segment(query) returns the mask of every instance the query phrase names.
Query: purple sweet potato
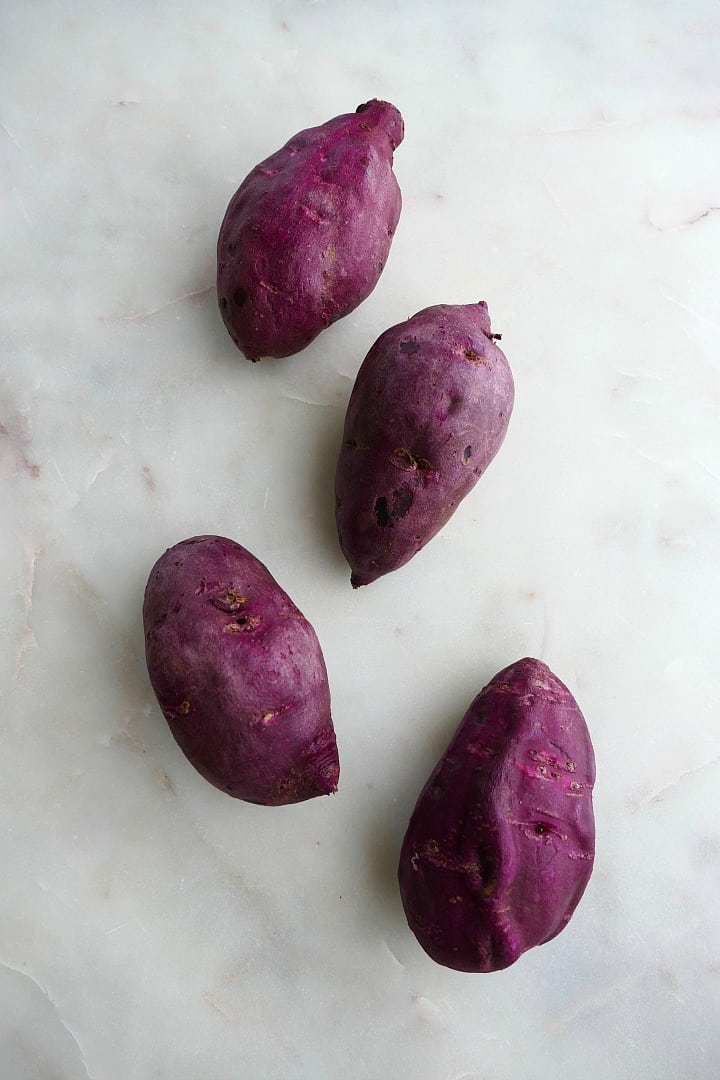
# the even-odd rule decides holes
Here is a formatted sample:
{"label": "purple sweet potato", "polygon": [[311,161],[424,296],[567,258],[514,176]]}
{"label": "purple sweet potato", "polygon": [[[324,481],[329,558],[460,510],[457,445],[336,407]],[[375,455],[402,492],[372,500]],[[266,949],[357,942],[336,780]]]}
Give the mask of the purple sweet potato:
{"label": "purple sweet potato", "polygon": [[594,821],[591,796],[595,777],[594,754],[585,721],[570,691],[541,661],[526,658],[501,671],[473,701],[446,751],[418,798],[403,842],[398,873],[401,896],[408,923],[424,950],[438,963],[461,971],[490,972],[506,968],[528,949],[549,941],[566,926],[591,876],[594,854]]}
{"label": "purple sweet potato", "polygon": [[267,806],[298,802],[336,791],[339,767],[326,669],[319,642],[309,623],[259,560],[234,541],[218,536],[199,536],[184,541],[167,550],[153,567],[146,587],[143,612],[147,666],[152,686],[175,739],[190,761],[208,781],[231,796]]}
{"label": "purple sweet potato", "polygon": [[392,169],[393,152],[403,139],[403,120],[397,109],[386,101],[372,100],[351,114],[339,116],[318,127],[302,131],[251,171],[230,201],[219,233],[217,289],[221,314],[234,343],[252,361],[264,356],[284,357],[302,350],[326,327],[354,310],[374,289],[386,262],[401,210],[401,193]]}
{"label": "purple sweet potato", "polygon": [[485,302],[467,305],[440,305],[427,308],[380,335],[361,366],[349,402],[336,474],[336,518],[340,543],[351,569],[352,587],[365,585],[405,564],[440,530],[492,460],[504,439],[514,401],[514,384],[509,366],[493,335]]}

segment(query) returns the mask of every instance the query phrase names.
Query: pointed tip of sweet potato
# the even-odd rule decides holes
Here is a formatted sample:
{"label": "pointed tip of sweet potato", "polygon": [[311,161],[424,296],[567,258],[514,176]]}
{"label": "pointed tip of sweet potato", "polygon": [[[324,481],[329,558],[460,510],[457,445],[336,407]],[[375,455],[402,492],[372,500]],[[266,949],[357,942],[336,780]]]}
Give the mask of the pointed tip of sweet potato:
{"label": "pointed tip of sweet potato", "polygon": [[353,570],[351,574],[350,580],[353,590],[370,584],[377,580],[382,575],[379,573],[374,573],[370,571],[360,570]]}

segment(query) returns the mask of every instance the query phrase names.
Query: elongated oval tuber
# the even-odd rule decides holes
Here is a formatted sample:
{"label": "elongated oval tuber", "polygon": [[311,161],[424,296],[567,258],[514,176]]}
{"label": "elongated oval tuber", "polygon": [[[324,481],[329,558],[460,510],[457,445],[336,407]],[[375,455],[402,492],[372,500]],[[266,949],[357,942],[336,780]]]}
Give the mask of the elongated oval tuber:
{"label": "elongated oval tuber", "polygon": [[403,139],[403,120],[397,109],[386,101],[372,100],[353,113],[339,116],[320,126],[302,131],[250,172],[229,203],[219,234],[217,288],[221,314],[232,339],[248,359],[289,356],[303,349],[327,326],[351,312],[372,292],[386,263],[401,209],[401,193],[392,169],[394,151]]}
{"label": "elongated oval tuber", "polygon": [[595,837],[592,796],[595,773],[594,754],[585,721],[570,691],[541,661],[525,658],[500,671],[473,701],[449,746],[417,799],[402,846],[398,874],[401,897],[409,926],[428,955],[442,965],[467,972],[490,972],[509,967],[525,950],[549,941],[566,926],[588,883],[593,867]]}
{"label": "elongated oval tuber", "polygon": [[148,673],[161,708],[180,747],[199,772],[220,790],[246,801],[267,805],[293,803],[336,791],[339,771],[336,741],[331,716],[328,680],[322,652],[314,629],[256,556],[228,538],[207,535],[186,540],[167,550],[151,570],[145,593],[143,613]]}
{"label": "elongated oval tuber", "polygon": [[351,569],[352,587],[365,585],[407,563],[445,524],[491,462],[504,439],[515,397],[511,370],[492,333],[486,303],[466,305],[440,305],[424,309],[405,322],[390,328],[375,342],[359,370],[349,403],[336,473],[336,519],[340,544]]}

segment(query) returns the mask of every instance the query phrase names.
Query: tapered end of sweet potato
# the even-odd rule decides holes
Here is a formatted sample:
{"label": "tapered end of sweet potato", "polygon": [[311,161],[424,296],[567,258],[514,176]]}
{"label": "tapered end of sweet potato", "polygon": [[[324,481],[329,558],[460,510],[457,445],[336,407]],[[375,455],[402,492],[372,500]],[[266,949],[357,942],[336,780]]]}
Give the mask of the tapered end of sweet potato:
{"label": "tapered end of sweet potato", "polygon": [[398,109],[390,103],[379,99],[373,99],[357,107],[356,114],[365,113],[364,122],[375,127],[380,127],[387,131],[393,150],[404,140],[404,121]]}
{"label": "tapered end of sweet potato", "polygon": [[277,782],[272,797],[265,796],[259,800],[245,800],[256,801],[262,805],[287,805],[305,801],[317,797],[331,795],[337,791],[339,778],[339,761],[334,736],[331,744],[310,763],[306,762],[302,769],[294,770]]}
{"label": "tapered end of sweet potato", "polygon": [[358,570],[353,570],[350,579],[352,588],[355,589],[368,585],[375,581],[381,575],[369,572]]}

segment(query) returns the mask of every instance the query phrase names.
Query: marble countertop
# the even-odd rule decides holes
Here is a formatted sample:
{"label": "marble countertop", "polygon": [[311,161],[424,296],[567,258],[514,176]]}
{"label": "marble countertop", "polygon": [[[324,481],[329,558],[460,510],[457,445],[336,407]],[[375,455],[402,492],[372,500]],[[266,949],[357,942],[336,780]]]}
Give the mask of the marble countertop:
{"label": "marble countertop", "polygon": [[[2,588],[0,842],[0,1052],[2,1080],[543,1080],[547,1078],[706,1078],[720,1069],[720,780],[718,578],[720,547],[720,9],[716,2],[466,3],[212,0],[199,4],[38,1],[4,6],[0,39],[0,165],[3,254],[0,446]],[[591,729],[598,759],[596,872],[564,934],[495,976],[458,974],[431,963],[406,927],[394,877],[399,844],[417,793],[471,699],[498,669],[526,654],[545,659],[576,694]],[[140,600],[150,565],[168,545],[201,531],[229,535],[258,554],[314,624],[326,654],[342,768],[338,795],[279,810],[231,801],[202,780],[179,752],[155,703],[144,667]],[[500,455],[440,535],[403,570],[353,593],[334,530],[332,480],[346,401],[361,359],[380,332],[428,304],[486,300],[515,375],[518,400]],[[407,135],[395,158],[405,206],[386,271],[371,298],[293,359],[250,366],[234,348],[219,318],[214,290],[214,244],[226,203],[248,169],[298,131],[375,97],[402,109]]]}

